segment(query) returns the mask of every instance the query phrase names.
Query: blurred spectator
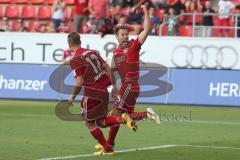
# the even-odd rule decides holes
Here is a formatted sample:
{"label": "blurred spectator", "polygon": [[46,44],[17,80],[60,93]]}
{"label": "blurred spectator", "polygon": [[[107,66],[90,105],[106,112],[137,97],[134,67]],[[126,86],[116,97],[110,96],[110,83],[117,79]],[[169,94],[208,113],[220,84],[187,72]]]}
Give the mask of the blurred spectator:
{"label": "blurred spectator", "polygon": [[113,10],[110,15],[113,25],[119,24],[118,23],[118,21],[122,14],[121,11],[121,6],[120,5],[116,5],[116,7],[112,8]]}
{"label": "blurred spectator", "polygon": [[109,6],[108,0],[100,0],[102,1],[96,0],[89,0],[89,5],[90,17],[94,18],[94,24],[95,24],[97,29],[97,33],[103,36],[108,33],[109,33],[112,27],[112,23],[110,19]]}
{"label": "blurred spectator", "polygon": [[88,0],[74,0],[75,5],[76,9],[75,7],[74,25],[74,31],[79,32],[83,25],[84,24],[87,22],[89,13],[88,4]]}
{"label": "blurred spectator", "polygon": [[117,6],[118,5],[122,8],[126,7],[125,6],[125,0],[109,0],[109,4],[112,6]]}
{"label": "blurred spectator", "polygon": [[[195,3],[190,0],[187,0],[185,3],[185,13],[191,13],[188,15],[184,16],[184,24],[188,25],[192,25],[193,24],[193,20],[194,16],[192,14],[195,12],[196,8]],[[195,31],[195,33],[199,33],[197,32]]]}
{"label": "blurred spectator", "polygon": [[136,8],[135,14],[132,14],[128,16],[128,18],[127,23],[131,25],[133,27],[133,31],[129,33],[132,35],[138,35],[142,29],[142,22],[143,14],[141,13],[139,7],[137,10]]}
{"label": "blurred spectator", "polygon": [[10,31],[10,24],[8,18],[4,17],[2,23],[0,27],[0,31]]}
{"label": "blurred spectator", "polygon": [[68,49],[64,50],[64,51],[62,59],[62,64],[69,64],[69,63],[72,58],[74,54],[74,52],[73,52],[69,49]]}
{"label": "blurred spectator", "polygon": [[167,15],[165,15],[163,21],[166,22],[167,22],[167,35],[170,36],[177,36],[178,30],[178,21],[175,14],[175,10],[173,8],[169,8],[169,11]]}
{"label": "blurred spectator", "polygon": [[167,4],[167,0],[151,0],[153,5],[154,5],[154,7],[158,9],[161,8],[167,8],[165,7],[169,4]]}
{"label": "blurred spectator", "polygon": [[65,0],[56,0],[54,4],[53,3],[52,11],[53,9],[52,14],[53,12],[52,17],[52,21],[54,26],[54,30],[57,31],[58,27],[60,26],[60,22],[64,19],[64,12],[66,4],[64,1]]}
{"label": "blurred spectator", "polygon": [[[223,0],[219,0],[218,6],[219,20],[220,26],[226,27],[230,26],[230,14],[231,8],[232,10],[235,6],[231,1]],[[230,36],[228,34],[229,29],[223,28],[225,29],[220,29],[219,35],[220,37],[224,36],[222,37],[226,37]]]}
{"label": "blurred spectator", "polygon": [[28,26],[27,28],[26,24],[23,19],[19,19],[18,21],[19,23],[19,27],[18,25],[17,31],[22,32],[28,32]]}
{"label": "blurred spectator", "polygon": [[141,32],[142,28],[143,13],[140,8],[140,7],[142,4],[147,5],[148,9],[149,7],[153,7],[153,3],[152,5],[151,1],[147,0],[141,0],[134,6],[133,6],[131,11],[129,15],[128,14],[128,19],[127,23],[128,23],[133,27],[133,31],[131,32],[130,33],[130,34],[137,35]]}
{"label": "blurred spectator", "polygon": [[113,32],[113,26],[112,21],[108,18],[105,18],[101,19],[101,20],[96,27],[97,27],[97,34],[100,34],[101,36],[102,37],[106,35],[107,34],[112,34]]}
{"label": "blurred spectator", "polygon": [[69,31],[69,27],[67,21],[61,21],[60,26],[57,28],[57,32],[62,33],[68,33]]}
{"label": "blurred spectator", "polygon": [[202,29],[202,36],[205,37],[211,37],[212,29],[213,24],[214,26],[213,21],[213,15],[208,15],[214,13],[215,13],[215,12],[211,5],[211,1],[209,0],[208,0],[205,2],[205,6],[203,7],[202,8],[203,17],[202,26],[203,26]]}
{"label": "blurred spectator", "polygon": [[179,2],[179,0],[168,0],[168,4],[170,7],[174,7],[172,6]]}
{"label": "blurred spectator", "polygon": [[127,17],[123,15],[121,15],[118,21],[118,25],[123,25],[127,24]]}
{"label": "blurred spectator", "polygon": [[185,12],[186,6],[185,8],[185,4],[186,0],[181,0],[179,1],[175,2],[177,3],[173,3],[175,4],[170,7],[174,8],[175,12],[175,15],[179,15],[181,12]]}
{"label": "blurred spectator", "polygon": [[83,29],[83,33],[86,34],[95,34],[97,29],[96,25],[94,24],[94,20],[91,16],[88,21],[84,24]]}
{"label": "blurred spectator", "polygon": [[37,31],[38,32],[44,33],[48,32],[48,27],[46,23],[47,22],[43,22],[38,26]]}
{"label": "blurred spectator", "polygon": [[185,3],[185,12],[188,13],[193,13],[195,11],[196,7],[195,6],[195,2],[194,4],[191,0],[187,0]]}
{"label": "blurred spectator", "polygon": [[[237,18],[237,22],[234,23],[237,23],[237,27],[240,27],[240,5],[237,5],[235,8],[235,13],[239,16]],[[237,31],[237,36],[239,39],[240,35],[240,28],[238,28]]]}
{"label": "blurred spectator", "polygon": [[105,18],[108,17],[109,17],[109,5],[108,0],[100,0],[102,1],[96,0],[89,0],[89,4],[88,7],[89,5],[90,16],[96,18],[94,19],[99,20],[105,17]]}
{"label": "blurred spectator", "polygon": [[152,6],[149,10],[149,14],[151,23],[151,28],[150,35],[158,35],[159,26],[161,22],[160,21],[159,17],[155,16],[155,10]]}
{"label": "blurred spectator", "polygon": [[118,0],[120,3],[121,7],[125,7],[123,8],[128,7],[133,7],[136,3],[137,5],[137,0]]}

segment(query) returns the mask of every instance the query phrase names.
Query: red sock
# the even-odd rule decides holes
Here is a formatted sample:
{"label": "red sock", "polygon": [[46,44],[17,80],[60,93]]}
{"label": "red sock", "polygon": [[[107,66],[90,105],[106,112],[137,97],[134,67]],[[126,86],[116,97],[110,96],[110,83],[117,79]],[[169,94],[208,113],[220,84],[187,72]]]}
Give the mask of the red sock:
{"label": "red sock", "polygon": [[120,126],[118,125],[113,125],[115,126],[111,126],[109,132],[108,140],[107,141],[109,145],[114,145],[114,142],[117,134]]}
{"label": "red sock", "polygon": [[100,144],[103,146],[106,151],[112,150],[111,149],[104,136],[102,132],[99,128],[96,128],[90,131],[91,134],[99,143]]}
{"label": "red sock", "polygon": [[132,119],[133,120],[137,121],[145,119],[147,119],[147,112],[134,112],[130,114],[130,116]]}
{"label": "red sock", "polygon": [[118,124],[122,123],[120,122],[122,121],[120,116],[109,116],[105,118],[104,121],[104,122],[106,126],[110,126]]}

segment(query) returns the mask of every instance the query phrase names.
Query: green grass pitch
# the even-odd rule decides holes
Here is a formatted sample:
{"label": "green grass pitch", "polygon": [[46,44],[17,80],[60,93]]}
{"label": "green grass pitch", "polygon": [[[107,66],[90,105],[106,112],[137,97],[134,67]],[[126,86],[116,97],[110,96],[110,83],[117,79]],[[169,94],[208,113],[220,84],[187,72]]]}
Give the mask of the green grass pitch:
{"label": "green grass pitch", "polygon": [[[138,104],[136,108],[137,111],[144,111],[146,107],[150,106],[161,115],[162,124],[159,126],[147,121],[138,122],[139,130],[135,133],[129,130],[126,126],[122,126],[118,135],[116,143],[115,150],[119,151],[137,148],[150,147],[169,145],[181,145],[167,148],[161,148],[137,151],[117,153],[111,157],[106,155],[99,157],[92,156],[88,157],[75,157],[68,159],[76,160],[80,159],[89,160],[97,159],[126,160],[223,160],[240,160],[240,108],[212,107],[171,106],[163,105],[142,105]],[[61,157],[75,155],[83,155],[93,153],[96,142],[90,135],[87,129],[82,122],[77,121],[73,122],[62,121],[55,116],[54,108],[57,102],[20,101],[0,100],[0,160],[34,160],[55,157]],[[71,110],[75,113],[80,111],[78,103]],[[104,129],[106,135],[109,129]],[[180,146],[182,145],[190,145],[188,146]]]}

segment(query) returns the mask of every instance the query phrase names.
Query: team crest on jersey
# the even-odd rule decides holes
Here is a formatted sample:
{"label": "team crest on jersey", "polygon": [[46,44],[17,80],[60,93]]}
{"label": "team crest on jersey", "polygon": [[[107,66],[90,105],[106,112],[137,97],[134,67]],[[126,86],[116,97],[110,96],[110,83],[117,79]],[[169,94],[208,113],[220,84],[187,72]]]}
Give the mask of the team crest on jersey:
{"label": "team crest on jersey", "polygon": [[117,57],[115,60],[116,65],[117,64],[122,62],[126,60],[126,56],[119,56],[121,57]]}

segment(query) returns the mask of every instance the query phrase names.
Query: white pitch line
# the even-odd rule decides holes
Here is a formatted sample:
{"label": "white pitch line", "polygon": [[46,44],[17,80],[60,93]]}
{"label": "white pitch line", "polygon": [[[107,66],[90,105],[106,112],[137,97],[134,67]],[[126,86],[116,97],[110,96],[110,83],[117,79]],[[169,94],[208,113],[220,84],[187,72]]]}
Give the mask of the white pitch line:
{"label": "white pitch line", "polygon": [[[135,148],[124,150],[114,151],[117,153],[123,153],[127,152],[142,151],[147,150],[158,149],[163,148],[176,147],[176,145],[162,145],[160,146],[147,147],[139,148]],[[40,160],[60,160],[64,159],[77,158],[86,157],[97,156],[93,154],[93,153],[91,154],[75,155],[66,156],[62,157],[57,157],[49,158],[37,159]]]}
{"label": "white pitch line", "polygon": [[[236,150],[240,150],[240,148],[234,147],[223,147],[219,146],[221,147],[215,146],[207,146],[191,145],[162,145],[158,146],[147,147],[139,148],[135,148],[123,150],[115,151],[116,153],[120,153],[133,152],[140,151],[151,150],[164,148],[181,147],[187,147],[200,148],[204,148],[221,149],[227,149]],[[92,153],[92,154],[73,155],[60,157],[47,158],[37,159],[40,160],[59,160],[75,158],[90,157],[97,156]]]}
{"label": "white pitch line", "polygon": [[201,148],[206,148],[221,149],[227,149],[236,150],[240,150],[240,148],[236,147],[226,147],[222,146],[224,147],[220,146],[219,147],[217,146],[206,146],[192,145],[176,145],[176,147],[186,147]]}
{"label": "white pitch line", "polygon": [[210,123],[215,124],[225,124],[236,125],[240,125],[240,122],[231,122],[217,121],[196,121],[192,120],[194,121],[184,121],[182,122],[195,123],[207,123],[212,124]]}

